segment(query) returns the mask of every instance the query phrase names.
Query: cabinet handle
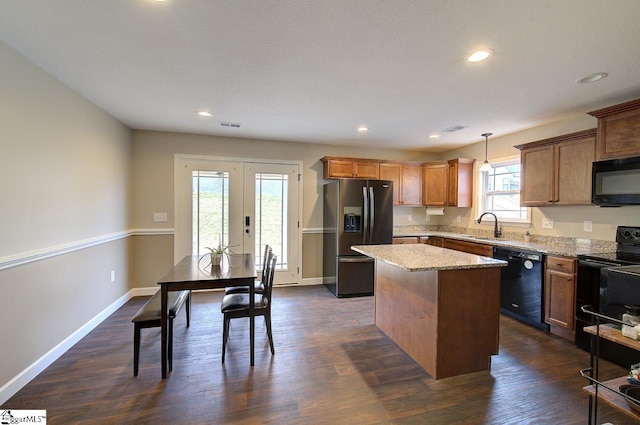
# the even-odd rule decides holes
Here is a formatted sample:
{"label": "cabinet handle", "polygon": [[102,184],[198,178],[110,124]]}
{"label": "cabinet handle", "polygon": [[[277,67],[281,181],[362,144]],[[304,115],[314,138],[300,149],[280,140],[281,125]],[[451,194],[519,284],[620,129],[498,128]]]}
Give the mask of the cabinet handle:
{"label": "cabinet handle", "polygon": [[557,263],[556,266],[562,268],[563,266],[563,264],[561,263]]}
{"label": "cabinet handle", "polygon": [[571,278],[566,278],[566,282],[567,280],[568,282],[574,280]]}

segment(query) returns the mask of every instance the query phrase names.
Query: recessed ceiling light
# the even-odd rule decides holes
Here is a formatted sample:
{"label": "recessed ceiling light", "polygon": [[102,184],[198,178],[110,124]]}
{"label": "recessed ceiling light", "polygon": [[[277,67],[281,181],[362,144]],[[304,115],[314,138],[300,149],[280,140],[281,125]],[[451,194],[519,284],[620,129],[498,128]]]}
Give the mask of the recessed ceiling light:
{"label": "recessed ceiling light", "polygon": [[359,126],[357,130],[360,133],[367,133],[369,130],[369,128],[365,126]]}
{"label": "recessed ceiling light", "polygon": [[440,135],[438,134],[431,134],[427,137],[429,137],[429,139],[436,139],[440,137]]}
{"label": "recessed ceiling light", "polygon": [[470,62],[474,63],[482,61],[493,55],[493,50],[489,49],[481,49],[472,53],[467,59]]}
{"label": "recessed ceiling light", "polygon": [[607,73],[601,72],[597,72],[599,73],[594,73],[586,76],[577,80],[576,83],[581,84],[586,84],[595,82],[603,79],[607,77],[608,75]]}
{"label": "recessed ceiling light", "polygon": [[197,115],[203,117],[210,117],[213,115],[210,112],[202,110],[197,112]]}

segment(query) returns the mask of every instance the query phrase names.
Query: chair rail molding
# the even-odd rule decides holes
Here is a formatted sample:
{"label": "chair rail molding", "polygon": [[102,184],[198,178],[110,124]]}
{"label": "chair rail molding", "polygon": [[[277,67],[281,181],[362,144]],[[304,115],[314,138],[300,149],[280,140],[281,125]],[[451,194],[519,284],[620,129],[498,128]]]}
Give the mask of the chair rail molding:
{"label": "chair rail molding", "polygon": [[0,257],[0,271],[53,257],[96,246],[132,236],[151,235],[174,235],[174,228],[158,228],[156,229],[132,229],[101,235],[85,239],[47,247],[35,250],[23,252],[3,257]]}

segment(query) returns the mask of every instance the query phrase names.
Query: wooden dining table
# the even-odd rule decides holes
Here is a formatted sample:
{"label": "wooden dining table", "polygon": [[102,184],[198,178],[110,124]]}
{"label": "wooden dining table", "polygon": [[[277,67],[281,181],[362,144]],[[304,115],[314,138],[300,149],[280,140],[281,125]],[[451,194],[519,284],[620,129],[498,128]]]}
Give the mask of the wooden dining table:
{"label": "wooden dining table", "polygon": [[255,332],[254,299],[254,284],[257,274],[252,254],[232,254],[224,257],[220,266],[211,266],[208,258],[197,255],[186,256],[163,277],[157,282],[161,287],[161,361],[162,379],[166,379],[168,359],[168,333],[167,300],[169,291],[215,289],[230,286],[248,286],[250,294],[250,365],[254,366],[254,336]]}

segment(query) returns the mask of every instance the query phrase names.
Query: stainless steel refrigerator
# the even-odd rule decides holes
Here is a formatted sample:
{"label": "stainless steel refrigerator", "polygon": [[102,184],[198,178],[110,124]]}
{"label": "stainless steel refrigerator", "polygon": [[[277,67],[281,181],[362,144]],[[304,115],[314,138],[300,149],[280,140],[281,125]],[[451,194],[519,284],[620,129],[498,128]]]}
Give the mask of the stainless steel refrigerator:
{"label": "stainless steel refrigerator", "polygon": [[374,260],[350,249],[351,245],[391,244],[393,229],[393,182],[381,180],[339,179],[325,184],[323,192],[324,196],[323,221],[324,225],[323,242],[323,277],[325,286],[338,297],[373,295],[374,289]]}

